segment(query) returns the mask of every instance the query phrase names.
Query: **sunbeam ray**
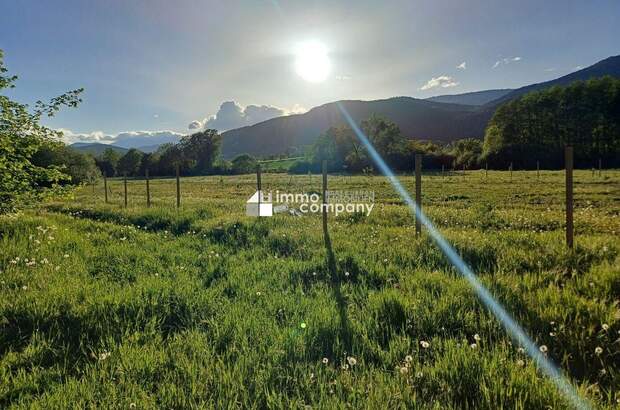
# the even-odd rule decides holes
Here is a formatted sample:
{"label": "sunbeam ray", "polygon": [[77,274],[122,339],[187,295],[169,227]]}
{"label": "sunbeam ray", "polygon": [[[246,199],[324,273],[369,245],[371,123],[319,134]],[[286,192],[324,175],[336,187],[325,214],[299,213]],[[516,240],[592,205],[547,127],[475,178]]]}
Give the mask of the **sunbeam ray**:
{"label": "sunbeam ray", "polygon": [[367,137],[354,121],[342,103],[338,102],[337,104],[342,114],[359,139],[364,145],[375,163],[379,168],[382,174],[387,177],[397,192],[425,227],[429,235],[440,249],[453,265],[467,280],[476,294],[483,303],[500,322],[509,334],[519,345],[523,346],[528,354],[542,371],[549,376],[556,385],[565,395],[574,407],[580,409],[591,409],[590,404],[584,399],[580,397],[574,388],[557,367],[541,353],[536,345],[519,325],[503,307],[500,303],[496,301],[465,262],[434,226],[413,200],[381,156],[375,149]]}

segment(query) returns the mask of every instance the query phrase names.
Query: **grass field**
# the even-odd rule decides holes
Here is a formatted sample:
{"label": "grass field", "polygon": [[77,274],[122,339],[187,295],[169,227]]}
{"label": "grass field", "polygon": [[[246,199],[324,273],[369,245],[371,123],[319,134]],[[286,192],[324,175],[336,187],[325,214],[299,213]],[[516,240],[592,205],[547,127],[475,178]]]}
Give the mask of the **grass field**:
{"label": "grass field", "polygon": [[[536,409],[569,407],[561,393],[510,338],[427,236],[415,237],[414,220],[385,178],[376,176],[329,176],[330,189],[375,191],[376,206],[370,215],[330,216],[329,225],[334,264],[328,264],[319,215],[297,217],[283,214],[261,219],[245,217],[245,202],[255,190],[255,176],[182,178],[182,208],[176,211],[174,179],[151,180],[152,208],[146,209],[144,181],[129,181],[129,207],[122,208],[122,181],[109,181],[111,204],[104,205],[102,185],[80,188],[73,197],[0,219],[0,408],[305,408],[407,408]],[[569,253],[564,246],[563,172],[519,173],[471,171],[465,174],[423,176],[423,209],[500,302],[597,408],[617,408],[620,398],[620,171],[606,171],[601,178],[588,171],[575,171],[575,206],[576,248]],[[263,175],[264,189],[298,192],[320,191],[320,176]],[[401,178],[412,193],[412,176]]]}

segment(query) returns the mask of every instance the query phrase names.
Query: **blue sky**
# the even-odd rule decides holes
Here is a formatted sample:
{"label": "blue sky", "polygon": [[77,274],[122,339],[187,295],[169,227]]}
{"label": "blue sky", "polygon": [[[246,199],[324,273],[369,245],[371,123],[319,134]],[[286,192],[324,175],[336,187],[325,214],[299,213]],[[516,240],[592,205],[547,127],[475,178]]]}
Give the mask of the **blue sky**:
{"label": "blue sky", "polygon": [[[5,52],[5,65],[21,78],[10,95],[23,102],[50,98],[72,88],[85,87],[84,102],[77,110],[66,110],[47,122],[50,126],[70,130],[84,139],[130,131],[162,131],[188,132],[188,124],[204,126],[225,101],[232,101],[208,124],[227,128],[237,123],[244,125],[272,116],[309,108],[338,99],[373,99],[404,95],[420,98],[494,88],[517,87],[558,77],[612,55],[620,54],[620,1],[484,1],[480,0],[418,1],[278,1],[274,0],[234,1],[58,1],[0,0],[0,46]],[[304,41],[318,41],[325,45],[332,66],[326,81],[318,84],[306,82],[295,71],[295,47]]]}

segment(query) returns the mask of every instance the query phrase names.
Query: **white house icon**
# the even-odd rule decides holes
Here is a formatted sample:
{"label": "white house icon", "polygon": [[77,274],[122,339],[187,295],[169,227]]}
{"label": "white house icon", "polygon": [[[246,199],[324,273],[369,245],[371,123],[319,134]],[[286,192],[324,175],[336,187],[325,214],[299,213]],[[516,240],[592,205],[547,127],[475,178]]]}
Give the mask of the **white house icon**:
{"label": "white house icon", "polygon": [[250,198],[246,203],[246,215],[251,216],[273,216],[273,207],[271,201],[271,194],[269,193],[266,197],[262,191],[256,191]]}

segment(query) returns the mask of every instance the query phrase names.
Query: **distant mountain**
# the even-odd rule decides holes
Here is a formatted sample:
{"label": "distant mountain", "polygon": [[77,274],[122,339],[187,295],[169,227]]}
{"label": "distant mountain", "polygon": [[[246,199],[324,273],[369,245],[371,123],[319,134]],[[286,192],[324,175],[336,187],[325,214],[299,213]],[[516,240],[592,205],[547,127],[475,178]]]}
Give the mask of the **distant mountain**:
{"label": "distant mountain", "polygon": [[[490,90],[451,96],[439,96],[424,100],[407,97],[399,97],[373,101],[341,101],[355,121],[359,122],[373,114],[384,116],[393,121],[399,126],[404,135],[410,138],[421,138],[439,141],[447,141],[468,137],[477,137],[482,138],[487,124],[500,104],[520,96],[528,92],[542,89],[557,85],[566,85],[574,81],[609,75],[620,78],[620,56],[614,56],[601,61],[591,66],[554,80],[522,87],[514,90]],[[333,126],[345,123],[335,101],[312,109],[304,114],[279,117],[249,126],[224,132],[222,150],[225,158],[230,158],[241,153],[248,153],[261,156],[282,153],[286,151],[294,152],[314,143],[317,137]],[[498,97],[488,101],[496,92]]]}
{"label": "distant mountain", "polygon": [[76,142],[78,143],[71,144],[70,147],[78,151],[85,153],[89,153],[95,156],[99,156],[107,149],[112,149],[122,155],[124,155],[129,149],[109,144],[93,143],[86,143]]}
{"label": "distant mountain", "polygon": [[582,80],[586,80],[591,78],[602,77],[607,75],[620,78],[620,55],[607,58],[596,63],[586,68],[574,72],[559,78],[545,82],[528,85],[514,90],[486,104],[487,107],[496,107],[502,103],[518,97],[525,94],[533,91],[545,89],[554,86],[565,86],[575,81]]}
{"label": "distant mountain", "polygon": [[[407,97],[395,97],[390,99],[371,101],[340,101],[355,121],[359,122],[375,114],[387,117],[397,123],[403,133],[409,137],[422,137],[427,139],[448,140],[481,135],[487,120],[477,118],[477,107],[473,106],[439,103]],[[241,153],[249,153],[257,155],[266,155],[279,153],[312,144],[320,134],[335,125],[345,124],[345,120],[335,102],[314,108],[303,114],[283,116],[250,126],[224,132],[222,150],[225,158],[229,158]]]}
{"label": "distant mountain", "polygon": [[502,97],[514,90],[511,89],[491,89],[493,90],[488,90],[473,92],[451,95],[443,95],[427,98],[426,100],[435,102],[468,105],[482,105]]}
{"label": "distant mountain", "polygon": [[123,132],[115,136],[114,145],[125,148],[149,147],[166,143],[176,143],[182,138],[183,134],[172,131],[135,131],[133,132]]}
{"label": "distant mountain", "polygon": [[156,151],[162,144],[154,144],[152,145],[140,146],[135,149],[137,149],[145,153],[152,153]]}

